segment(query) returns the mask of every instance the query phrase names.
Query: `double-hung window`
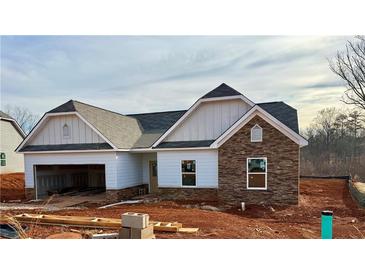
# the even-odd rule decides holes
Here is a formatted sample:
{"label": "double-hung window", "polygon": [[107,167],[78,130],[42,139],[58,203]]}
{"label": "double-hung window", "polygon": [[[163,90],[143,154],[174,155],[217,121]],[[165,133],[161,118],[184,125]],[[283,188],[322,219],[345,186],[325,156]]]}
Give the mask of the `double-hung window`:
{"label": "double-hung window", "polygon": [[260,157],[256,158],[247,158],[247,189],[267,190],[267,158],[263,157]]}
{"label": "double-hung window", "polygon": [[182,160],[181,163],[181,168],[182,182],[182,186],[196,186],[196,161],[194,160]]}
{"label": "double-hung window", "polygon": [[0,154],[0,166],[6,166],[6,154],[2,152]]}

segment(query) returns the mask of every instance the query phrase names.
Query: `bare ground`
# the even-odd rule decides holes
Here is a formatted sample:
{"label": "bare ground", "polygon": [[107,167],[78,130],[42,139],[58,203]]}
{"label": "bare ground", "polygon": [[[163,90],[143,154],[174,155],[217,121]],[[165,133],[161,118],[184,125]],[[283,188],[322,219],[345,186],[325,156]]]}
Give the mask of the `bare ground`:
{"label": "bare ground", "polygon": [[25,198],[24,185],[24,173],[10,173],[6,174],[0,174],[0,201],[5,202],[3,201],[18,200],[22,200]]}
{"label": "bare ground", "polygon": [[[346,181],[337,179],[302,179],[300,185],[300,199],[299,206],[278,207],[248,206],[247,210],[242,212],[237,209],[223,212],[210,211],[197,208],[193,208],[189,205],[169,201],[147,204],[122,205],[104,209],[99,209],[94,205],[86,209],[57,211],[56,215],[68,215],[91,216],[120,218],[121,213],[129,211],[148,213],[153,221],[179,221],[186,227],[198,227],[200,231],[196,234],[168,233],[156,233],[156,238],[289,238],[320,238],[320,218],[321,210],[328,209],[334,211],[334,221],[333,232],[334,238],[365,238],[365,209],[360,208],[353,200],[349,193]],[[27,235],[33,238],[45,238],[52,234],[72,231],[70,227],[31,225]],[[42,213],[38,210],[3,210],[0,214],[12,215],[24,212],[35,213]],[[93,232],[101,231],[94,228]],[[86,230],[75,228],[81,231]]]}

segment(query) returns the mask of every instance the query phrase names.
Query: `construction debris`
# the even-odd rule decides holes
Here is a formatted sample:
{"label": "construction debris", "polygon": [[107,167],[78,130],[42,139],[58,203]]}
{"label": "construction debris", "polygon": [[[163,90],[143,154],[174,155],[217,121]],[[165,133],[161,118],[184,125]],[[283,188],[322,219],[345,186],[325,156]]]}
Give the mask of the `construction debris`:
{"label": "construction debris", "polygon": [[118,239],[119,237],[119,233],[104,233],[102,234],[93,234],[91,237],[91,239]]}
{"label": "construction debris", "polygon": [[[14,219],[21,223],[26,223],[44,225],[56,225],[63,226],[82,227],[101,228],[120,229],[122,226],[122,219],[108,218],[89,217],[81,216],[66,216],[54,215],[38,214],[34,214],[22,213],[24,214],[15,215]],[[148,224],[153,226],[153,231],[167,232],[171,232],[192,233],[191,231],[197,232],[198,228],[183,228],[181,223],[175,222],[165,222],[149,221]]]}
{"label": "construction debris", "polygon": [[141,203],[144,201],[142,200],[125,200],[127,201],[123,201],[111,204],[106,205],[99,207],[99,209],[103,209],[111,207],[118,205],[127,204],[134,204]]}
{"label": "construction debris", "polygon": [[65,232],[61,233],[53,234],[47,237],[47,239],[82,239],[82,234],[78,233],[70,232]]}
{"label": "construction debris", "polygon": [[154,225],[149,223],[149,214],[136,213],[132,212],[128,212],[123,214],[122,215],[122,228],[120,229],[119,236],[122,239],[155,239],[154,232]]}

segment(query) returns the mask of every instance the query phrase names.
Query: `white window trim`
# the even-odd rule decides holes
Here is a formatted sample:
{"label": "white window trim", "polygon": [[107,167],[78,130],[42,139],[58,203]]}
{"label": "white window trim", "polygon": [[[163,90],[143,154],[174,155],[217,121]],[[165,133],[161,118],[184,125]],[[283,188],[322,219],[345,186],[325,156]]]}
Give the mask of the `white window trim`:
{"label": "white window trim", "polygon": [[[187,160],[180,160],[180,180],[181,180],[180,184],[182,188],[197,188],[198,184],[197,179],[197,160],[193,159],[189,159]],[[187,186],[183,185],[182,175],[184,174],[196,174],[195,175],[195,186]],[[182,169],[182,162],[184,161],[195,161],[195,171],[194,173],[192,172],[183,172]]]}
{"label": "white window trim", "polygon": [[[263,138],[263,131],[262,127],[261,127],[257,124],[255,124],[251,129],[251,142],[262,142]],[[253,138],[253,134],[252,133],[254,128],[259,128],[261,131],[261,136],[259,137],[262,137],[258,140],[254,140]]]}
{"label": "white window trim", "polygon": [[[250,157],[246,159],[246,189],[249,190],[267,190],[267,175],[268,171],[267,166],[268,166],[267,157]],[[250,159],[264,159],[266,164],[265,173],[263,172],[249,172],[249,169],[248,164]],[[249,187],[249,174],[265,174],[265,186],[264,188],[260,187]]]}

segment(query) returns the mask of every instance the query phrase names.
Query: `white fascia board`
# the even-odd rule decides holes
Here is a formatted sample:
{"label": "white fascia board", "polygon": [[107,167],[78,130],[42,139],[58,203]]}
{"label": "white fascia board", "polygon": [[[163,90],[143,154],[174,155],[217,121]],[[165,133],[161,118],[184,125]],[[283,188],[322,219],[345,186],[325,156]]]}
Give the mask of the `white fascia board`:
{"label": "white fascia board", "polygon": [[130,149],[129,151],[133,153],[149,153],[161,151],[176,151],[193,150],[211,150],[215,148],[209,147],[186,147],[184,148],[156,148],[138,149]]}
{"label": "white fascia board", "polygon": [[83,121],[91,128],[103,139],[116,150],[117,149],[119,149],[113,144],[104,136],[92,125],[82,116],[77,112],[60,112],[56,113],[46,113],[28,135],[22,142],[15,151],[15,152],[19,152],[19,151],[38,130],[45,122],[48,118],[48,117],[57,116],[71,115],[75,115]]}
{"label": "white fascia board", "polygon": [[63,153],[85,153],[108,152],[116,152],[120,150],[110,149],[103,149],[101,150],[67,150],[49,151],[32,151],[18,152],[16,153],[27,154],[49,154],[58,153],[56,154]]}
{"label": "white fascia board", "polygon": [[0,117],[0,120],[3,120],[11,122],[16,128],[22,136],[23,138],[23,140],[26,136],[25,132],[23,130],[15,119],[11,119],[2,117]]}
{"label": "white fascia board", "polygon": [[180,119],[176,121],[174,125],[173,125],[154,143],[153,143],[152,147],[156,147],[159,144],[179,125],[197,108],[200,104],[205,102],[220,101],[229,100],[240,99],[242,100],[252,107],[255,105],[253,102],[246,97],[242,95],[237,95],[233,96],[216,97],[208,98],[202,98],[196,101],[190,108]]}
{"label": "white fascia board", "polygon": [[243,116],[235,123],[224,133],[210,146],[213,148],[217,148],[219,147],[245,125],[254,117],[257,115],[263,119],[275,128],[281,132],[296,143],[301,147],[308,145],[308,141],[278,120],[270,114],[257,105],[252,108]]}

